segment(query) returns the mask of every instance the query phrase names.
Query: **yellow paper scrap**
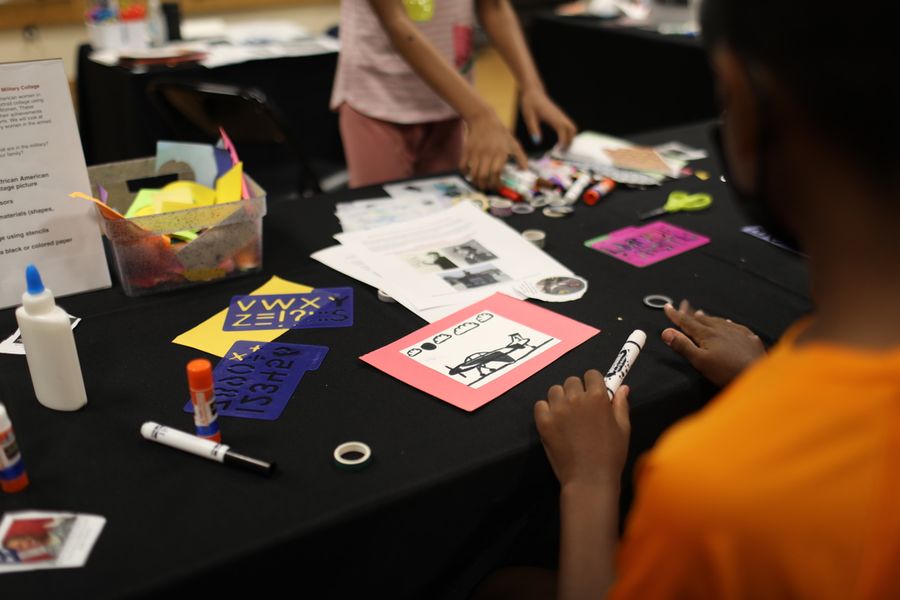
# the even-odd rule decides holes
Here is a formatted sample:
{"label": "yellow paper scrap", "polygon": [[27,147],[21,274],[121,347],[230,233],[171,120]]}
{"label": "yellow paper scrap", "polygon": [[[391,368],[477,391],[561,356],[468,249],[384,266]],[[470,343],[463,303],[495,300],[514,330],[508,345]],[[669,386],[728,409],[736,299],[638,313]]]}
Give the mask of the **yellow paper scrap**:
{"label": "yellow paper scrap", "polygon": [[242,200],[241,192],[241,188],[243,176],[242,168],[243,162],[238,162],[227,172],[216,180],[216,203],[219,204]]}
{"label": "yellow paper scrap", "polygon": [[190,180],[179,180],[170,183],[163,187],[163,191],[185,190],[189,193],[194,207],[208,206],[215,204],[216,200],[216,191],[208,187]]}
{"label": "yellow paper scrap", "polygon": [[144,188],[139,190],[125,214],[125,218],[131,218],[137,216],[143,216],[151,214],[155,214],[152,207],[153,201],[159,190]]}
{"label": "yellow paper scrap", "polygon": [[153,205],[158,214],[183,210],[194,208],[194,202],[191,192],[185,188],[177,188],[175,189],[163,189],[158,191],[153,198]]}
{"label": "yellow paper scrap", "polygon": [[[235,342],[243,340],[265,342],[271,342],[283,334],[286,330],[223,331],[224,324],[228,309],[226,308],[197,326],[175,338],[172,342],[178,344],[198,349],[217,356],[222,357]],[[273,276],[270,280],[252,292],[251,295],[306,293],[312,291],[312,287],[292,282]]]}

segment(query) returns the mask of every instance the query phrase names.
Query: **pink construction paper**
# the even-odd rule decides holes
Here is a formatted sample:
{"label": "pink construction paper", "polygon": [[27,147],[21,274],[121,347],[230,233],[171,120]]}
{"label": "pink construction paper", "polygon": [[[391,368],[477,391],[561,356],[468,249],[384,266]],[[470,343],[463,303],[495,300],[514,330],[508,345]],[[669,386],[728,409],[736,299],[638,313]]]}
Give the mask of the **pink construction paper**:
{"label": "pink construction paper", "polygon": [[[500,293],[496,293],[445,318],[416,331],[386,346],[360,357],[364,361],[412,386],[466,411],[473,411],[494,399],[539,371],[566,353],[597,334],[600,330],[524,301],[518,300]],[[403,351],[423,339],[440,333],[459,324],[474,314],[487,311],[559,340],[555,344],[528,360],[505,371],[496,378],[477,388],[473,388],[428,367],[407,356]]]}
{"label": "pink construction paper", "polygon": [[661,221],[658,221],[640,228],[627,228],[613,232],[606,238],[591,244],[591,248],[638,267],[645,267],[709,243],[710,239],[706,237]]}

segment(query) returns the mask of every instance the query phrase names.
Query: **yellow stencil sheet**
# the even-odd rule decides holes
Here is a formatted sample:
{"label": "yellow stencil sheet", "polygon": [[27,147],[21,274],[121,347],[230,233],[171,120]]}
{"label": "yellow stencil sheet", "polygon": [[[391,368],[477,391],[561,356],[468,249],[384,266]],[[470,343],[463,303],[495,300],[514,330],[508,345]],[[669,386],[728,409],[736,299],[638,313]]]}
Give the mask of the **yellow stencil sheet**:
{"label": "yellow stencil sheet", "polygon": [[[224,356],[230,347],[237,341],[245,340],[249,341],[268,342],[273,341],[288,330],[223,331],[224,324],[228,309],[226,308],[190,330],[176,337],[172,342],[178,344],[198,349],[220,357]],[[310,292],[315,288],[292,282],[273,276],[269,281],[250,293],[254,295],[304,293]]]}

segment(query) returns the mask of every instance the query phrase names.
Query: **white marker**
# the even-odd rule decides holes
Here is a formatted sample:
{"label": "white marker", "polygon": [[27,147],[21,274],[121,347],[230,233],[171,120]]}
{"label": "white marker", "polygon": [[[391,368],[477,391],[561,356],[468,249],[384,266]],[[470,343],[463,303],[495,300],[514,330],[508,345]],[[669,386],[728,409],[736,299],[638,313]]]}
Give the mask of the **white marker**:
{"label": "white marker", "polygon": [[568,205],[575,204],[581,197],[583,193],[591,182],[591,176],[588,174],[581,174],[568,189],[565,194],[564,197]]}
{"label": "white marker", "polygon": [[267,475],[271,474],[275,469],[275,464],[256,459],[231,451],[229,446],[209,440],[153,422],[145,422],[141,427],[141,435],[146,439],[214,461],[239,467]]}
{"label": "white marker", "polygon": [[634,330],[628,338],[609,369],[604,378],[610,399],[612,399],[636,360],[646,341],[646,334],[641,330]]}

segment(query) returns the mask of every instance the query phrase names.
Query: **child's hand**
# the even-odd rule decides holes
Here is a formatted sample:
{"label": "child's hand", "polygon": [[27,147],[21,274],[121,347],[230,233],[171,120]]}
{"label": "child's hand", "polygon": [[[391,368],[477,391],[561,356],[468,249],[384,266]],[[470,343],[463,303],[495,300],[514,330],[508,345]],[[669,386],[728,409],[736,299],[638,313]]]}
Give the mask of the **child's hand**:
{"label": "child's hand", "polygon": [[683,301],[678,311],[670,305],[665,306],[665,315],[680,329],[668,328],[661,333],[662,341],[688,360],[699,372],[716,385],[723,387],[730,383],[737,375],[753,362],[765,354],[765,349],[760,339],[746,327],[721,318],[708,316],[701,311],[694,311],[687,301]]}
{"label": "child's hand", "polygon": [[500,176],[509,156],[513,157],[521,169],[527,169],[527,159],[520,145],[492,110],[488,109],[479,116],[468,121],[467,133],[460,168],[476,186],[483,189],[496,188],[500,182]]}
{"label": "child's hand", "polygon": [[567,115],[547,96],[543,89],[533,88],[522,93],[520,104],[523,119],[533,141],[536,145],[541,143],[541,133],[540,122],[544,122],[554,129],[558,138],[558,146],[564,149],[568,148],[577,132],[577,127]]}
{"label": "child's hand", "polygon": [[585,373],[583,381],[576,377],[568,377],[563,386],[555,385],[548,390],[548,399],[537,401],[534,409],[536,425],[551,465],[562,487],[572,484],[588,486],[618,486],[627,453],[630,427],[627,386],[621,386],[611,402],[602,374],[594,369]]}

